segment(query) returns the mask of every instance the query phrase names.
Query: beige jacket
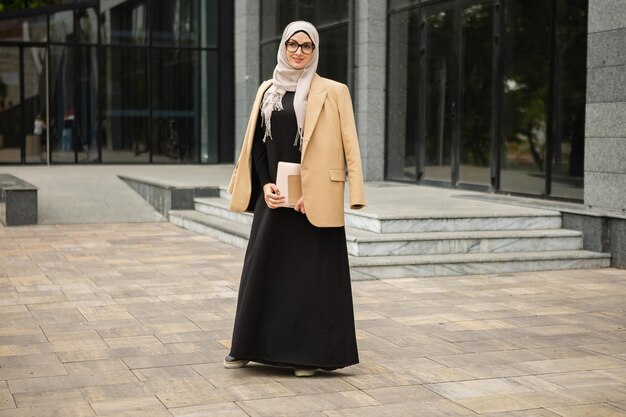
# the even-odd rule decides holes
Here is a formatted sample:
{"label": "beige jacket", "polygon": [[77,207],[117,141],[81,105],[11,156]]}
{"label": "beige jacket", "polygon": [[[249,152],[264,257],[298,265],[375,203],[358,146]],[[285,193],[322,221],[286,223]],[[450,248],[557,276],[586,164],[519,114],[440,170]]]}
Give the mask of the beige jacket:
{"label": "beige jacket", "polygon": [[[304,126],[303,145],[301,153],[302,192],[308,220],[317,227],[338,227],[344,225],[344,190],[346,179],[346,165],[348,172],[351,209],[359,209],[366,206],[364,194],[362,168],[353,109],[350,94],[346,85],[321,77],[316,74],[310,88]],[[271,79],[262,83],[257,93],[247,127],[241,152],[228,187],[228,192],[232,194],[230,210],[239,212],[253,210],[255,202],[250,200],[259,192],[260,184],[252,179],[252,144],[260,105],[264,93],[271,84]]]}

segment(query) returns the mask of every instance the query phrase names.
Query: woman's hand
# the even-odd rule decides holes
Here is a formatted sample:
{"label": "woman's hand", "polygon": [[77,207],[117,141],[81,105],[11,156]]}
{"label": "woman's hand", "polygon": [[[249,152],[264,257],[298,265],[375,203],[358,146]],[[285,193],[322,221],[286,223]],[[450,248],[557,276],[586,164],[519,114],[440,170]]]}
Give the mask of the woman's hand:
{"label": "woman's hand", "polygon": [[303,197],[301,196],[294,206],[294,210],[298,211],[304,214],[306,213],[304,205]]}
{"label": "woman's hand", "polygon": [[273,209],[281,207],[285,200],[285,196],[280,196],[280,192],[277,186],[272,183],[268,183],[263,186],[264,199],[269,208]]}

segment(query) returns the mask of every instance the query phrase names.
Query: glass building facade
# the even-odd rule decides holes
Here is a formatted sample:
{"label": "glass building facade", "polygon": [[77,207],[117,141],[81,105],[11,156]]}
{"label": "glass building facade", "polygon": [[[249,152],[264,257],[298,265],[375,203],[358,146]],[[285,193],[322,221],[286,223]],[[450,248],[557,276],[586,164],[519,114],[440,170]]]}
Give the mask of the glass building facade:
{"label": "glass building facade", "polygon": [[[228,136],[233,130],[232,42],[233,10],[227,3],[216,0],[102,0],[98,1],[64,1],[44,7],[6,11],[0,15],[0,164],[85,163],[213,163],[232,160],[232,142]],[[36,119],[46,127],[43,131],[35,126]]]}
{"label": "glass building facade", "polygon": [[583,199],[584,128],[586,78],[587,0],[452,0],[444,1],[390,0],[388,12],[386,179],[414,182],[435,183],[447,186],[472,188],[574,199]]}
{"label": "glass building facade", "polygon": [[[370,10],[355,0],[260,0],[243,6],[245,18],[260,20],[248,36],[254,47],[242,43],[236,52],[255,62],[258,47],[258,75],[261,80],[271,78],[284,25],[300,18],[318,26],[321,48],[318,74],[349,85],[358,117],[368,117],[367,96],[359,85],[359,58],[369,56],[368,45],[385,45],[386,55],[364,71],[385,71],[384,98],[375,102],[376,115],[384,114],[384,136],[372,139],[384,142],[384,178],[388,180],[580,200],[583,196],[588,0],[387,0],[377,16],[386,28],[380,31],[370,19],[374,34],[359,32]],[[59,4],[38,9],[0,12],[0,163],[140,163],[205,163],[234,161],[234,4],[226,0],[79,0],[47,2]],[[42,134],[35,132],[34,122],[40,114],[48,129]]]}

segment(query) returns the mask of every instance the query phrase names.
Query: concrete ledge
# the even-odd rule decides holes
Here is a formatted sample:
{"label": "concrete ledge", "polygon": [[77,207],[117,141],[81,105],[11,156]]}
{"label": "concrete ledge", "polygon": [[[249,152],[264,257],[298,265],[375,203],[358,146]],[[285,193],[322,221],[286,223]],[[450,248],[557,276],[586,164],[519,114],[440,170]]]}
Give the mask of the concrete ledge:
{"label": "concrete ledge", "polygon": [[221,194],[218,186],[202,187],[193,187],[158,181],[157,180],[123,175],[118,175],[118,177],[133,189],[158,211],[166,217],[170,210],[188,210],[194,208],[194,199],[198,197],[217,197]]}
{"label": "concrete ledge", "polygon": [[595,216],[572,213],[563,213],[563,227],[569,229],[582,231],[584,237],[583,242],[583,249],[596,252],[611,253],[611,267],[626,269],[626,219],[619,217]]}
{"label": "concrete ledge", "polygon": [[7,226],[33,225],[38,223],[37,187],[10,174],[0,174],[0,221]]}

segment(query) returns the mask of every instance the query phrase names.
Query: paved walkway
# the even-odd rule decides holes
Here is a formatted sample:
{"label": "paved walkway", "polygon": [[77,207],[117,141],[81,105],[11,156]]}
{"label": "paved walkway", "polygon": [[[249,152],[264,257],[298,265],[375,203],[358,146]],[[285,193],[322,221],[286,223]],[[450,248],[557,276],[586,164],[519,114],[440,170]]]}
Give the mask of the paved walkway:
{"label": "paved walkway", "polygon": [[626,416],[626,271],[611,269],[565,271],[428,279],[395,279],[352,283],[361,364],[310,378],[295,378],[290,369],[256,365],[226,371],[220,363],[228,351],[243,251],[164,223],[67,225],[0,229],[0,417],[49,416],[187,417],[214,416],[373,416],[605,417]]}

